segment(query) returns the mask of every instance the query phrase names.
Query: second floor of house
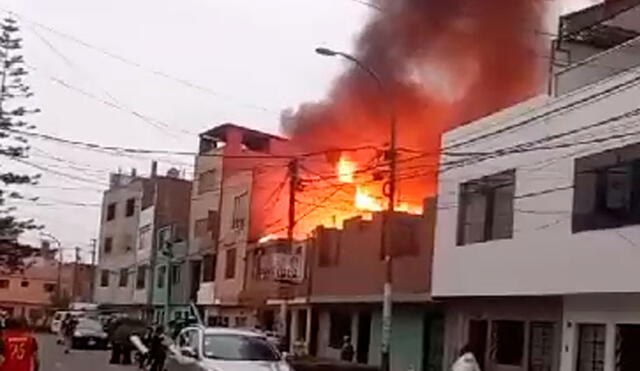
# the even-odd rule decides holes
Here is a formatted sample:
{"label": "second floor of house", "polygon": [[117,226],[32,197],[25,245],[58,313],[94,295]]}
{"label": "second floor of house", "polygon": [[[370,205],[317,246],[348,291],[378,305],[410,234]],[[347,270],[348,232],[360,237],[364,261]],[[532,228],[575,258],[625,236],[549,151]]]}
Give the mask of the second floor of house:
{"label": "second floor of house", "polygon": [[640,89],[635,81],[638,71],[631,70],[584,89],[557,97],[539,97],[447,133],[443,139],[434,261],[433,290],[436,296],[538,295],[602,292],[632,292],[640,290],[640,271],[636,268],[640,257],[640,134],[637,130],[638,115],[637,100]]}

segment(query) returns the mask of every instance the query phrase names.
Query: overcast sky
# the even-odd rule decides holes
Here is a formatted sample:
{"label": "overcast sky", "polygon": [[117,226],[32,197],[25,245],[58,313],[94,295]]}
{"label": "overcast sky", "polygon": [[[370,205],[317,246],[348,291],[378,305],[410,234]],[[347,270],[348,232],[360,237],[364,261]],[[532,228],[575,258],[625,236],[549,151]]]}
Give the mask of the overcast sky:
{"label": "overcast sky", "polygon": [[[306,101],[321,99],[343,66],[339,61],[318,57],[312,52],[316,46],[323,45],[342,50],[352,50],[354,40],[372,10],[352,0],[49,0],[0,0],[0,9],[13,11],[21,21],[25,57],[33,72],[28,79],[37,96],[33,103],[43,111],[32,119],[39,131],[70,139],[117,146],[193,151],[197,148],[197,133],[224,122],[231,122],[277,133],[280,110]],[[41,140],[32,140],[31,163],[45,167],[46,171],[20,166],[26,171],[43,174],[39,186],[23,189],[26,195],[41,197],[37,202],[24,201],[16,202],[22,217],[33,217],[68,248],[79,246],[85,251],[82,258],[89,259],[89,240],[98,236],[101,192],[105,189],[108,173],[119,168],[127,172],[135,166],[142,175],[148,173],[151,158],[128,158],[89,151]],[[190,173],[193,157],[160,158],[163,173],[172,165]],[[574,9],[594,0],[563,0],[566,9]],[[163,74],[205,87],[204,91],[158,75]],[[38,243],[39,235],[32,233],[24,237],[26,242]],[[122,57],[135,65],[105,55],[97,49]],[[61,34],[82,40],[95,49],[71,40]],[[66,251],[69,260],[73,251]]]}
{"label": "overcast sky", "polygon": [[[192,151],[197,149],[197,133],[221,123],[229,121],[271,132],[278,132],[279,111],[309,100],[320,99],[343,66],[337,61],[316,56],[313,51],[316,46],[325,45],[344,50],[352,50],[352,42],[368,16],[370,9],[350,0],[108,0],[2,0],[0,6],[22,18],[25,58],[34,70],[28,80],[38,97],[33,101],[43,112],[32,118],[39,131],[72,139],[109,145]],[[17,201],[22,216],[33,217],[68,248],[79,246],[88,251],[89,239],[98,237],[100,197],[110,171],[137,167],[140,174],[148,173],[150,160],[107,155],[40,140],[33,140],[30,162],[47,167],[48,171],[19,167],[30,171],[43,173],[40,185],[34,188],[22,188],[27,195],[41,197],[37,202]],[[95,47],[123,57],[143,67],[138,68],[81,45],[32,22],[85,41]],[[161,163],[161,172],[175,165],[190,172],[193,157],[177,157]],[[153,70],[208,88],[202,91],[159,76]],[[38,234],[29,234],[24,240],[37,244]],[[135,116],[132,110],[151,119],[146,121]],[[72,175],[75,179],[55,174],[50,170]],[[115,104],[123,109],[112,108],[103,101]]]}

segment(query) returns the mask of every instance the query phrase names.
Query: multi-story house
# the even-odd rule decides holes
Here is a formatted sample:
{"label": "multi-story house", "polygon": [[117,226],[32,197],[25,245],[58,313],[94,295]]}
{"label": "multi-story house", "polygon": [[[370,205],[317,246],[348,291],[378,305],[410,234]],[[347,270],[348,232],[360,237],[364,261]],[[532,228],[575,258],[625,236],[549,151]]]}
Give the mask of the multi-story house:
{"label": "multi-story house", "polygon": [[104,192],[102,205],[101,224],[99,238],[99,250],[98,273],[96,278],[95,301],[106,308],[141,314],[145,304],[144,302],[134,303],[135,284],[129,277],[135,270],[137,260],[136,251],[141,207],[145,186],[149,179],[138,177],[134,171],[129,175],[119,173],[110,175],[109,189]]}
{"label": "multi-story house", "polygon": [[[200,282],[192,286],[191,292],[204,312],[207,323],[234,326],[249,326],[256,322],[255,311],[245,306],[240,300],[246,281],[246,255],[250,245],[255,243],[267,233],[268,228],[283,216],[279,211],[287,209],[280,206],[287,200],[281,197],[270,199],[277,186],[277,181],[284,182],[288,163],[286,159],[277,155],[282,153],[285,139],[232,124],[224,124],[200,134],[200,151],[197,157],[191,209],[189,256],[191,257],[192,277],[200,276]],[[202,257],[199,263],[196,259],[198,255]]]}
{"label": "multi-story house", "polygon": [[[0,274],[0,309],[7,311],[10,315],[21,316],[30,320],[33,325],[44,325],[52,315],[57,306],[65,300],[79,302],[90,302],[92,291],[91,285],[94,272],[93,266],[81,263],[62,263],[54,257],[54,252],[48,249],[48,244],[43,243],[39,256],[30,257],[25,259],[26,269],[10,273]],[[55,298],[65,298],[60,301]]]}
{"label": "multi-story house", "polygon": [[601,4],[561,18],[558,38],[554,44],[549,93],[532,99],[447,133],[443,137],[442,173],[439,178],[439,196],[433,274],[433,294],[446,304],[445,339],[445,365],[450,365],[463,344],[470,344],[484,370],[630,371],[640,368],[640,354],[634,346],[640,342],[640,272],[636,264],[640,261],[639,194],[640,135],[636,132],[640,89],[640,0],[618,0]]}
{"label": "multi-story house", "polygon": [[372,365],[380,365],[383,287],[387,276],[384,245],[393,258],[391,273],[393,285],[392,296],[393,302],[391,336],[391,369],[396,370],[439,370],[441,365],[443,318],[436,304],[431,301],[430,284],[435,222],[435,199],[425,201],[424,215],[413,215],[402,213],[387,214],[387,231],[385,244],[381,245],[384,213],[374,213],[372,220],[365,220],[359,217],[345,221],[342,230],[321,227],[316,230],[312,239],[313,250],[310,266],[310,289],[308,301],[312,312],[310,353],[322,358],[339,359],[344,336],[349,336],[356,351],[355,362]]}
{"label": "multi-story house", "polygon": [[[134,173],[130,175],[116,174],[111,175],[110,188],[104,193],[102,219],[100,234],[98,274],[96,279],[95,300],[105,308],[126,312],[136,315],[153,315],[156,319],[164,317],[164,305],[166,301],[166,280],[168,267],[158,257],[158,250],[181,241],[187,242],[190,210],[191,182],[181,178],[177,169],[170,169],[165,177],[156,175],[157,164],[153,163],[150,178],[140,177]],[[184,261],[185,252],[180,252],[172,269],[176,277],[182,277]],[[175,306],[176,311],[182,313],[188,304],[187,297],[176,297]],[[174,278],[173,285],[184,282]],[[180,284],[177,292],[185,291]]]}

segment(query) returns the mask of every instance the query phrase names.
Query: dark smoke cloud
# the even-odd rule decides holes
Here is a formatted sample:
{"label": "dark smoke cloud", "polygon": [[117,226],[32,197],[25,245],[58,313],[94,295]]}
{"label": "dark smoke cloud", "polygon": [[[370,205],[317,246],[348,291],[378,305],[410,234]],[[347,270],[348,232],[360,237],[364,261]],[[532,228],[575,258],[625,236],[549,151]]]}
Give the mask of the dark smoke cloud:
{"label": "dark smoke cloud", "polygon": [[[529,97],[542,89],[544,73],[545,40],[536,30],[541,30],[544,13],[543,0],[378,0],[373,3],[384,11],[376,13],[358,38],[354,54],[379,74],[393,98],[398,114],[400,147],[429,152],[438,152],[441,132]],[[283,113],[282,128],[298,147],[315,150],[371,144],[382,146],[388,141],[388,115],[380,93],[371,78],[354,66],[350,66],[335,82],[326,100],[301,105],[297,110]],[[437,155],[430,161],[437,166]],[[433,184],[435,176],[425,182]]]}

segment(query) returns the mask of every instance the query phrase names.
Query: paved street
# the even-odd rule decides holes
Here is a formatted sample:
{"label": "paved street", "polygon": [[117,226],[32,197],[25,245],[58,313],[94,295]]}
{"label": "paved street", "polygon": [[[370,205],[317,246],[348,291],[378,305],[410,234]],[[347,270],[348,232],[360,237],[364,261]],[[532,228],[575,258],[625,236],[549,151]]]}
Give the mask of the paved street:
{"label": "paved street", "polygon": [[57,345],[54,336],[46,334],[40,334],[38,338],[40,350],[41,366],[41,371],[113,371],[136,370],[131,366],[117,366],[108,364],[108,351],[94,351],[82,350],[72,351],[69,355],[64,355],[62,346]]}

